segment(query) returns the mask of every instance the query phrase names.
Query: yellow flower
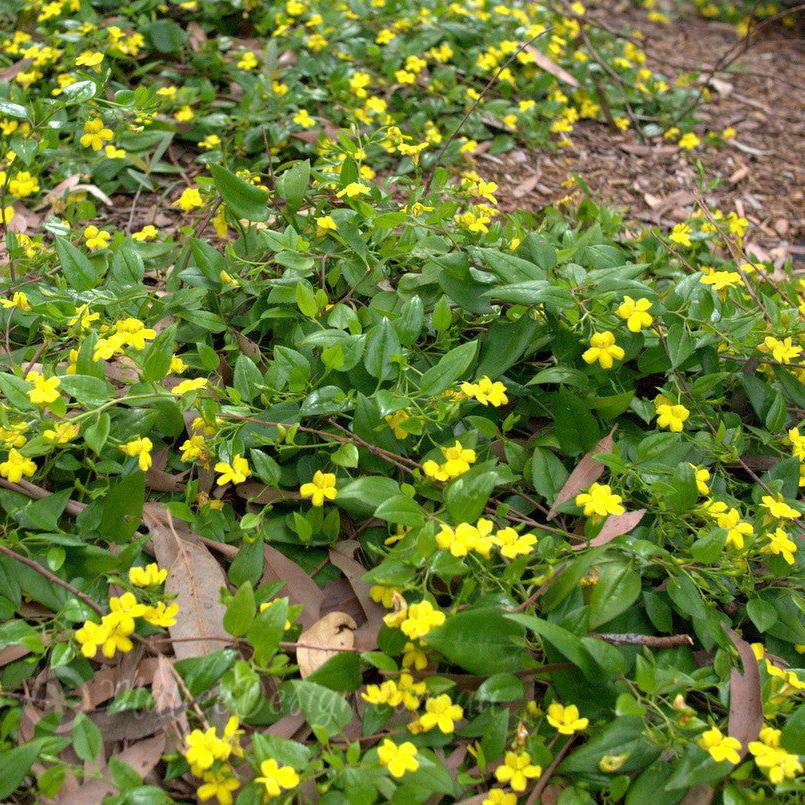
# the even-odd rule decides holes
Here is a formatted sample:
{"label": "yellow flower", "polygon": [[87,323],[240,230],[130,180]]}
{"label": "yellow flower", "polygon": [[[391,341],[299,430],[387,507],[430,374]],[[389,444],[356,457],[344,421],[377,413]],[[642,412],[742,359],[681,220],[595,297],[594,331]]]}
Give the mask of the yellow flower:
{"label": "yellow flower", "polygon": [[303,498],[311,498],[311,502],[314,507],[319,507],[323,506],[325,499],[331,501],[337,498],[336,477],[334,473],[323,473],[317,470],[314,475],[312,482],[308,482],[301,485],[300,489],[300,493]]}
{"label": "yellow flower", "polygon": [[585,730],[589,723],[589,718],[579,718],[579,711],[576,705],[563,706],[561,703],[554,702],[549,705],[547,713],[547,721],[552,726],[561,734],[566,735],[571,735],[578,731]]}
{"label": "yellow flower", "polygon": [[155,586],[164,582],[167,577],[168,573],[167,569],[160,569],[156,563],[151,563],[144,567],[134,566],[129,569],[128,576],[130,583],[139,587],[146,587]]}
{"label": "yellow flower", "polygon": [[23,292],[14,292],[11,299],[0,299],[0,307],[7,309],[15,308],[23,312],[30,312],[32,309],[28,301],[27,295]]}
{"label": "yellow flower", "polygon": [[115,147],[115,145],[107,144],[104,149],[105,156],[109,159],[123,159],[126,157],[126,153],[125,149]]}
{"label": "yellow flower", "polygon": [[349,198],[354,198],[363,195],[369,194],[371,191],[369,187],[359,182],[352,182],[339,191],[336,195],[339,198],[346,196]]}
{"label": "yellow flower", "polygon": [[198,143],[199,147],[200,147],[206,150],[210,150],[220,145],[221,141],[220,136],[213,134],[209,134]]}
{"label": "yellow flower", "polygon": [[245,51],[235,65],[240,69],[248,71],[253,70],[258,65],[258,61],[253,52],[251,51]]}
{"label": "yellow flower", "polygon": [[24,477],[29,477],[33,476],[37,468],[35,462],[19,453],[14,447],[9,449],[9,453],[6,461],[0,463],[0,475],[13,483],[17,483]]}
{"label": "yellow flower", "polygon": [[685,223],[681,223],[674,226],[669,235],[669,239],[673,242],[683,246],[689,247],[691,244],[690,236],[692,232],[691,226]]}
{"label": "yellow flower", "polygon": [[583,353],[582,358],[586,363],[591,364],[598,362],[602,369],[611,369],[615,360],[620,360],[625,356],[625,351],[615,343],[615,337],[611,331],[605,331],[600,333],[594,333],[590,339],[590,348]]}
{"label": "yellow flower", "polygon": [[740,520],[740,514],[736,508],[730,508],[727,512],[716,515],[716,521],[719,528],[723,528],[727,530],[726,544],[740,550],[744,548],[744,537],[749,536],[753,534],[753,528],[750,524]]}
{"label": "yellow flower", "polygon": [[699,746],[707,751],[716,762],[720,762],[727,761],[733,764],[740,763],[740,756],[737,750],[741,750],[741,742],[735,738],[724,736],[717,727],[713,727],[701,735],[697,742]]}
{"label": "yellow flower", "polygon": [[386,422],[396,438],[402,440],[408,437],[409,433],[400,426],[411,418],[406,411],[401,410],[385,417]]}
{"label": "yellow flower", "polygon": [[300,780],[299,774],[291,767],[286,765],[279,765],[275,759],[270,758],[263,761],[260,765],[261,776],[255,778],[255,782],[261,784],[265,787],[266,793],[269,797],[279,797],[283,790],[289,790],[294,788],[299,785]]}
{"label": "yellow flower", "polygon": [[99,624],[92,621],[86,621],[75,633],[75,637],[81,648],[82,653],[86,658],[91,658],[96,655],[99,646],[105,643],[108,637],[108,630],[103,624]]}
{"label": "yellow flower", "polygon": [[103,230],[99,230],[96,226],[92,225],[85,229],[83,235],[85,239],[87,247],[91,250],[101,249],[106,248],[111,237],[110,233]]}
{"label": "yellow flower", "polygon": [[60,445],[66,444],[76,437],[80,431],[80,425],[66,422],[54,424],[52,429],[43,430],[43,437]]}
{"label": "yellow flower", "polygon": [[315,220],[317,227],[317,234],[323,235],[330,231],[337,231],[337,225],[334,219],[328,215],[315,218]]}
{"label": "yellow flower", "polygon": [[509,402],[506,393],[506,386],[500,381],[492,381],[489,377],[485,375],[476,383],[463,382],[461,386],[461,391],[466,395],[475,399],[485,406],[490,404],[494,407],[498,407]]}
{"label": "yellow flower", "polygon": [[415,772],[419,767],[419,763],[416,757],[417,753],[415,745],[409,741],[398,745],[386,737],[377,751],[378,757],[381,764],[386,767],[391,775],[396,778],[402,777],[407,772]]}
{"label": "yellow flower", "polygon": [[188,122],[194,118],[194,114],[190,106],[185,104],[174,114],[174,118],[179,122]]}
{"label": "yellow flower", "polygon": [[29,400],[36,405],[46,405],[53,402],[59,398],[59,394],[57,390],[60,384],[59,378],[53,377],[47,379],[37,371],[30,371],[25,379],[34,386],[28,393]]}
{"label": "yellow flower", "polygon": [[178,199],[172,203],[176,206],[186,212],[204,206],[204,202],[197,188],[186,188]]}
{"label": "yellow flower", "polygon": [[370,587],[369,594],[372,600],[388,609],[392,608],[395,593],[400,593],[400,588],[380,585],[374,585]]}
{"label": "yellow flower", "polygon": [[702,495],[708,495],[710,490],[707,483],[711,477],[710,471],[705,468],[699,468],[692,464],[690,465],[694,472],[698,492]]}
{"label": "yellow flower", "polygon": [[173,603],[168,605],[160,601],[156,605],[146,607],[142,615],[143,619],[150,624],[155,626],[167,628],[176,624],[176,616],[179,611],[179,604]]}
{"label": "yellow flower", "polygon": [[0,225],[4,225],[7,226],[12,220],[15,214],[14,209],[12,205],[7,205],[0,210]]}
{"label": "yellow flower", "polygon": [[236,454],[232,459],[231,464],[226,462],[220,461],[215,464],[214,471],[221,474],[217,480],[217,485],[223,486],[229,483],[238,484],[242,483],[251,475],[248,461],[242,455]]}
{"label": "yellow flower", "polygon": [[145,472],[151,467],[152,459],[150,452],[153,447],[152,441],[147,437],[138,437],[120,446],[119,449],[128,456],[138,458],[138,464],[140,469]]}
{"label": "yellow flower", "polygon": [[400,625],[401,631],[410,639],[420,639],[434,628],[442,625],[445,621],[446,617],[444,613],[434,608],[427,599],[408,607],[403,621]]}
{"label": "yellow flower", "polygon": [[139,242],[143,242],[157,237],[159,233],[155,226],[149,224],[131,235],[132,239]]}
{"label": "yellow flower", "polygon": [[505,756],[504,762],[495,769],[496,780],[504,784],[508,783],[514,792],[522,792],[527,788],[528,779],[535,779],[541,776],[542,770],[540,766],[532,764],[530,753],[523,751],[518,752],[508,751]]}
{"label": "yellow flower", "polygon": [[679,140],[677,144],[680,149],[689,150],[695,149],[701,142],[700,138],[694,133],[690,132],[683,135]]}
{"label": "yellow flower", "polygon": [[773,337],[765,337],[763,344],[757,348],[763,352],[770,353],[775,361],[786,364],[799,357],[802,352],[802,347],[793,345],[791,337],[787,337],[782,341]]}
{"label": "yellow flower", "polygon": [[186,737],[186,745],[183,753],[195,775],[201,776],[204,771],[212,767],[216,760],[227,760],[232,751],[232,746],[229,742],[218,737],[214,727],[210,727],[206,730],[195,729]]}
{"label": "yellow flower", "polygon": [[80,138],[80,143],[82,147],[89,147],[96,151],[103,150],[105,142],[112,140],[114,136],[112,130],[106,127],[100,118],[89,118],[84,125],[84,133]]}
{"label": "yellow flower", "polygon": [[301,109],[296,112],[292,119],[294,123],[301,126],[306,129],[314,127],[316,123],[315,119],[310,115],[306,109]]}
{"label": "yellow flower", "polygon": [[[455,722],[463,718],[463,708],[453,703],[449,695],[443,694],[439,696],[427,698],[425,708],[426,712],[420,717],[419,723],[425,732],[437,727],[443,733],[448,734],[453,733],[455,728]],[[421,683],[424,688],[424,683]]]}
{"label": "yellow flower", "polygon": [[452,447],[444,448],[440,448],[445,459],[444,469],[447,473],[449,477],[456,477],[466,472],[470,469],[470,465],[476,461],[476,452],[472,449],[463,447],[457,439],[455,443]]}
{"label": "yellow flower", "polygon": [[628,296],[624,296],[623,302],[615,311],[617,316],[625,320],[627,324],[627,328],[634,333],[640,332],[640,330],[651,326],[653,322],[653,317],[647,312],[651,307],[650,299],[642,298],[635,300]]}
{"label": "yellow flower", "polygon": [[205,387],[208,383],[208,378],[197,378],[185,380],[176,385],[172,390],[172,393],[179,396],[182,396],[190,392],[199,390]]}
{"label": "yellow flower", "polygon": [[700,278],[700,283],[711,286],[718,292],[724,292],[728,289],[742,284],[741,276],[737,272],[723,271],[714,271]]}
{"label": "yellow flower", "polygon": [[606,484],[592,483],[587,492],[576,495],[575,502],[577,506],[582,507],[585,516],[594,516],[619,515],[626,511],[621,504],[622,497],[613,493],[610,486]]}
{"label": "yellow flower", "polygon": [[512,527],[507,527],[497,531],[494,537],[491,537],[491,541],[499,547],[501,555],[512,560],[519,555],[526,555],[532,552],[533,548],[537,543],[537,537],[532,534],[519,534]]}
{"label": "yellow flower", "polygon": [[76,66],[84,66],[96,68],[101,64],[104,59],[104,54],[100,52],[87,51],[82,52],[76,59]]}
{"label": "yellow flower", "polygon": [[109,597],[110,615],[104,616],[109,624],[119,624],[126,634],[131,634],[134,630],[135,625],[134,619],[143,615],[146,610],[146,606],[138,602],[134,595],[130,592],[127,592],[118,597]]}
{"label": "yellow flower", "polygon": [[232,805],[233,801],[232,792],[238,788],[240,784],[238,779],[234,776],[231,767],[225,766],[217,770],[205,772],[203,776],[204,784],[197,789],[198,798],[203,802],[215,797],[217,798],[219,805]]}
{"label": "yellow flower", "polygon": [[783,519],[797,519],[801,517],[801,513],[796,509],[790,506],[779,496],[775,498],[770,495],[764,495],[761,499],[761,504],[767,511],[772,518]]}
{"label": "yellow flower", "polygon": [[795,561],[794,555],[797,549],[796,543],[789,538],[787,533],[778,527],[772,535],[766,535],[770,542],[761,549],[761,553],[769,553],[782,556],[788,565],[793,565]]}
{"label": "yellow flower", "polygon": [[407,669],[413,668],[419,671],[424,670],[428,664],[428,659],[426,653],[415,644],[410,642],[406,642],[403,655],[402,666]]}
{"label": "yellow flower", "polygon": [[689,418],[690,414],[689,410],[680,404],[673,405],[667,404],[659,404],[656,409],[658,415],[657,424],[659,427],[666,428],[673,432],[681,432],[685,421]]}

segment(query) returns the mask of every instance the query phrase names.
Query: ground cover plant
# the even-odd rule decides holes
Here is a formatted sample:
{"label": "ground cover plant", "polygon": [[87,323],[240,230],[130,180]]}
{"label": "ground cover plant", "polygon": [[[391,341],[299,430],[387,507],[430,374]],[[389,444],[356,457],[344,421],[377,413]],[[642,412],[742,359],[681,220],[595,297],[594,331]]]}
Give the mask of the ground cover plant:
{"label": "ground cover plant", "polygon": [[[129,802],[562,802],[796,802],[802,797],[803,705],[802,487],[805,483],[804,283],[746,253],[746,218],[704,204],[670,231],[634,225],[591,196],[581,176],[567,181],[567,197],[553,209],[504,215],[479,155],[514,147],[568,148],[580,118],[675,142],[684,154],[730,138],[725,132],[695,133],[693,83],[649,71],[635,31],[622,36],[587,21],[584,6],[459,2],[106,4],[55,0],[4,6],[0,84],[0,215],[4,234],[0,391],[0,795],[4,801]],[[173,149],[195,154],[190,171]]]}

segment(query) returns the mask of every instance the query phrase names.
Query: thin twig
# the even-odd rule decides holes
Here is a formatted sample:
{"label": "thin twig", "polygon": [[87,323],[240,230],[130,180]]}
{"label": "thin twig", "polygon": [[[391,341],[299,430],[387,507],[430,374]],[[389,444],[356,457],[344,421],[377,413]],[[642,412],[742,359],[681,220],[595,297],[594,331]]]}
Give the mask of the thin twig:
{"label": "thin twig", "polygon": [[683,645],[690,646],[694,645],[694,641],[689,635],[685,634],[665,636],[656,636],[633,633],[616,634],[604,633],[590,633],[589,637],[595,638],[616,645],[640,645],[652,648],[668,648]]}
{"label": "thin twig", "polygon": [[0,544],[0,552],[29,567],[49,581],[54,584],[61,587],[83,602],[101,617],[105,614],[102,608],[91,598],[72,585],[57,576],[35,561],[17,553],[4,545]]}
{"label": "thin twig", "polygon": [[551,763],[545,770],[526,801],[526,805],[534,805],[540,801],[540,797],[547,786],[555,770],[577,737],[573,734],[559,751]]}

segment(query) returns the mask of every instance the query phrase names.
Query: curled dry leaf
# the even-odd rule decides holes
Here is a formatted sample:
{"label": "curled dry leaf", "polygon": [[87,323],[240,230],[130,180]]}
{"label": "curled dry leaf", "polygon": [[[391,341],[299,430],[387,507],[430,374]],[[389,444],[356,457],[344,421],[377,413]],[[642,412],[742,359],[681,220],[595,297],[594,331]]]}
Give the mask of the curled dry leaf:
{"label": "curled dry leaf", "polygon": [[613,435],[616,429],[615,428],[599,442],[595,447],[582,458],[577,467],[573,470],[565,483],[560,490],[549,511],[548,516],[549,521],[555,516],[556,509],[568,500],[574,497],[600,478],[605,469],[604,465],[594,459],[595,454],[611,453],[613,445]]}
{"label": "curled dry leaf", "polygon": [[639,524],[646,512],[645,508],[640,510],[630,511],[620,515],[610,515],[604,523],[599,533],[594,538],[587,542],[572,546],[572,550],[577,551],[585,549],[589,547],[598,547],[607,543],[617,537],[630,532]]}
{"label": "curled dry leaf", "polygon": [[[341,651],[354,648],[356,623],[352,617],[342,612],[330,612],[317,621],[313,626],[303,631],[298,640],[299,644],[296,654],[301,676],[303,679],[309,676],[327,661]],[[313,645],[318,648],[308,648]]]}
{"label": "curled dry leaf", "polygon": [[756,740],[763,725],[763,710],[758,663],[751,646],[729,627],[722,623],[722,628],[738,651],[743,667],[743,674],[733,667],[730,678],[730,701],[728,723],[728,735],[741,741],[741,758],[748,752],[748,742]]}
{"label": "curled dry leaf", "polygon": [[[141,777],[146,777],[160,760],[166,744],[166,735],[162,733],[147,740],[141,741],[130,746],[114,757],[132,768]],[[61,805],[93,805],[116,793],[117,787],[109,774],[109,779],[95,779],[89,780],[79,787],[64,796],[60,796],[56,801]]]}
{"label": "curled dry leaf", "polygon": [[226,578],[220,565],[207,548],[185,523],[173,521],[168,510],[158,504],[146,504],[142,517],[151,537],[151,544],[159,566],[169,569],[164,591],[175,598],[181,610],[177,622],[168,629],[171,637],[175,639],[174,652],[178,659],[205,656],[221,648],[230,638],[223,625],[225,607],[220,601],[220,589],[226,586]]}
{"label": "curled dry leaf", "polygon": [[570,86],[578,89],[579,83],[577,79],[563,68],[555,63],[546,55],[532,45],[527,45],[524,50],[533,57],[534,61],[539,67]]}

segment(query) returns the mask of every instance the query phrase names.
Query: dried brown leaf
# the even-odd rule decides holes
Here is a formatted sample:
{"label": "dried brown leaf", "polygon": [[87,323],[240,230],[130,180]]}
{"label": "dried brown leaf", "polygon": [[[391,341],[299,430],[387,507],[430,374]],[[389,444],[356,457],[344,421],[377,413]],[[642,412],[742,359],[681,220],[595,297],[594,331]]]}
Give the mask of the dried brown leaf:
{"label": "dried brown leaf", "polygon": [[190,21],[187,25],[188,42],[193,52],[198,52],[203,49],[207,42],[207,36],[202,27],[195,21]]}
{"label": "dried brown leaf", "polygon": [[[114,757],[130,766],[141,777],[145,777],[158,763],[165,748],[166,737],[163,733],[130,746]],[[91,779],[70,793],[59,797],[56,801],[62,805],[100,805],[106,797],[110,796],[117,791],[117,786],[109,779]]]}
{"label": "dried brown leaf", "polygon": [[301,624],[307,629],[314,625],[319,618],[323,599],[321,590],[313,579],[298,565],[276,549],[269,545],[264,545],[264,571],[261,581],[262,585],[282,580],[284,584],[284,592],[291,604],[301,604],[304,608],[298,619]]}
{"label": "dried brown leaf", "polygon": [[539,181],[540,174],[538,173],[528,177],[521,182],[513,189],[512,194],[515,198],[520,198],[526,195],[533,190],[534,190]]}
{"label": "dried brown leaf", "polygon": [[[225,607],[220,601],[220,589],[226,586],[226,579],[222,568],[199,538],[181,521],[173,521],[168,510],[161,505],[151,503],[144,508],[143,519],[151,537],[151,544],[159,565],[169,570],[164,590],[175,597],[180,609],[177,621],[168,631],[174,640],[174,654],[180,659],[205,656],[221,648],[222,642],[231,639],[223,626]],[[181,638],[194,638],[186,641]]]}
{"label": "dried brown leaf", "polygon": [[[330,612],[322,617],[311,627],[302,632],[298,640],[299,646],[296,653],[301,677],[305,678],[309,676],[331,658],[341,651],[354,648],[356,623],[352,617],[342,612]],[[317,648],[307,648],[313,645]]]}
{"label": "dried brown leaf", "polygon": [[577,551],[590,547],[597,547],[606,544],[621,535],[628,533],[632,530],[639,524],[646,512],[645,508],[640,510],[628,511],[621,515],[610,515],[604,523],[599,533],[591,541],[578,545],[573,545],[572,550]]}
{"label": "dried brown leaf", "polygon": [[729,627],[722,623],[722,628],[738,651],[743,667],[743,674],[733,667],[730,677],[730,701],[728,721],[728,735],[741,741],[740,757],[744,757],[748,750],[748,742],[756,740],[763,725],[763,711],[758,663],[751,646]]}
{"label": "dried brown leaf", "polygon": [[565,502],[578,494],[600,478],[605,469],[604,465],[593,458],[597,454],[608,453],[612,451],[614,429],[605,437],[589,452],[582,458],[578,465],[571,473],[550,508],[547,519],[551,519],[555,516],[556,510]]}
{"label": "dried brown leaf", "polygon": [[359,546],[357,542],[350,540],[341,542],[335,548],[330,550],[330,560],[346,577],[350,583],[366,615],[367,622],[361,626],[356,635],[356,644],[363,651],[374,650],[377,646],[377,637],[383,622],[385,610],[370,598],[370,586],[361,579],[367,571],[364,567],[353,558],[354,552]]}
{"label": "dried brown leaf", "polygon": [[526,45],[525,51],[532,55],[535,62],[539,67],[570,86],[578,89],[579,83],[577,79],[563,68],[555,63],[546,55],[532,45]]}
{"label": "dried brown leaf", "polygon": [[688,791],[680,803],[680,805],[710,805],[715,795],[715,790],[711,785],[704,783],[692,787]]}

